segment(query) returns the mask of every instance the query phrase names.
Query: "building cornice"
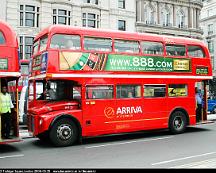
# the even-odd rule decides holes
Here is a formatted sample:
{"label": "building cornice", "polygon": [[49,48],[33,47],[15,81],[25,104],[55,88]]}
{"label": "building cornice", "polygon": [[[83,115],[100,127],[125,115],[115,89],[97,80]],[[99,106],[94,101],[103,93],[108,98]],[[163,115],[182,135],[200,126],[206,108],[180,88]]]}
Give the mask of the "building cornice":
{"label": "building cornice", "polygon": [[[158,2],[164,4],[169,4],[173,5],[180,6],[188,7],[197,8],[201,10],[203,6],[203,2],[202,4],[201,0],[149,0],[149,2]],[[147,0],[143,0],[145,1]]]}
{"label": "building cornice", "polygon": [[202,18],[204,19],[200,19],[200,22],[204,22],[209,20],[216,19],[216,14],[208,17]]}

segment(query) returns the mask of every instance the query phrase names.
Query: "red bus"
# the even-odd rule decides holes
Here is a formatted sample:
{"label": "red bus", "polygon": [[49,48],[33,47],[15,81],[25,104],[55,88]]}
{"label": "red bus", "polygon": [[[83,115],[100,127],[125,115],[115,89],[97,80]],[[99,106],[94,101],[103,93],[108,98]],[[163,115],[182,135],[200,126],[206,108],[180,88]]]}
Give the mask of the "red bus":
{"label": "red bus", "polygon": [[[19,67],[18,45],[16,34],[10,26],[5,22],[1,20],[0,21],[0,86],[6,85],[8,88],[8,90],[11,95],[14,106],[15,107],[13,112],[12,113],[12,122],[11,135],[11,139],[4,139],[2,136],[2,132],[1,121],[0,124],[0,144],[5,144],[7,143],[20,141],[19,135],[18,110],[18,92],[16,88],[18,88],[18,80],[20,76]],[[0,116],[0,122],[1,120],[1,114]]]}
{"label": "red bus", "polygon": [[[131,33],[127,32],[80,28],[67,26],[55,25],[47,28],[40,32],[34,41],[34,46],[33,55],[31,59],[32,63],[29,85],[31,103],[29,103],[28,116],[28,130],[35,136],[43,140],[49,139],[55,146],[67,146],[86,137],[140,131],[144,130],[169,128],[174,134],[183,133],[188,125],[195,125],[199,122],[206,122],[207,118],[206,113],[206,81],[212,78],[212,69],[208,49],[201,41],[193,39],[150,34],[144,33]],[[195,87],[202,89],[203,96],[204,100],[202,117],[196,121],[196,110]]]}

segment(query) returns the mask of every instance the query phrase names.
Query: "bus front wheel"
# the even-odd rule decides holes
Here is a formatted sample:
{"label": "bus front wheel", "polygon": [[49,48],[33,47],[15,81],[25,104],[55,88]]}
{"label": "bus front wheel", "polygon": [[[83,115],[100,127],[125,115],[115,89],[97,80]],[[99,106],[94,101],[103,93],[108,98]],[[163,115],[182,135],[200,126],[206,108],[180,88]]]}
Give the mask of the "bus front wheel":
{"label": "bus front wheel", "polygon": [[51,129],[49,135],[51,142],[56,146],[60,147],[72,145],[77,141],[78,137],[78,129],[76,125],[72,120],[65,118],[63,118],[54,123],[54,124]]}
{"label": "bus front wheel", "polygon": [[183,112],[179,111],[177,111],[173,113],[170,118],[169,123],[169,127],[170,131],[174,134],[179,134],[184,132],[186,128],[187,124],[187,121],[186,116]]}

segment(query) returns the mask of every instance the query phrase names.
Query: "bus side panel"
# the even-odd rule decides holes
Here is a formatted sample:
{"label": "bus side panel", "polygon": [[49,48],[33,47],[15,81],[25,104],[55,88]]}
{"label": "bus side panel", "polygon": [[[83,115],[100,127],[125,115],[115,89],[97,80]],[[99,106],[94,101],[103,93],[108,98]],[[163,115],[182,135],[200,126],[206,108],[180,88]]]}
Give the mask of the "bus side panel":
{"label": "bus side panel", "polygon": [[167,121],[169,117],[167,109],[167,99],[163,97],[157,97],[159,98],[154,97],[156,98],[144,98],[144,109],[144,117],[145,121],[144,126],[146,129],[150,129],[167,128],[168,126],[168,121]]}

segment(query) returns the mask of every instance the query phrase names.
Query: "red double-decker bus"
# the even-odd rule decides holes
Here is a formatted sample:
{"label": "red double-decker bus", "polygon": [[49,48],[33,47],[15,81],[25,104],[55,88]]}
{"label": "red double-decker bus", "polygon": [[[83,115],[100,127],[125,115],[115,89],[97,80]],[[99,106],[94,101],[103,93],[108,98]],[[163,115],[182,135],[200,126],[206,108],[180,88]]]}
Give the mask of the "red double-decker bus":
{"label": "red double-decker bus", "polygon": [[[73,144],[78,140],[87,137],[110,134],[115,134],[154,129],[160,129],[169,128],[174,134],[183,133],[188,125],[195,125],[199,122],[206,122],[207,118],[206,113],[206,81],[212,78],[212,71],[208,49],[201,41],[193,39],[141,33],[132,33],[116,31],[80,28],[67,26],[55,25],[47,28],[40,32],[34,41],[34,47],[32,59],[32,65],[29,86],[31,103],[29,103],[28,118],[28,130],[38,137],[43,140],[49,139],[55,146],[65,146]],[[195,86],[202,90],[204,100],[202,117],[196,118]]]}
{"label": "red double-decker bus", "polygon": [[18,124],[19,126],[18,113],[18,80],[20,76],[19,67],[18,45],[16,34],[10,26],[5,22],[1,20],[0,21],[0,89],[1,91],[1,86],[7,86],[8,90],[11,95],[13,104],[14,104],[14,110],[12,111],[11,126],[11,138],[9,139],[4,139],[2,133],[2,118],[0,114],[0,144],[4,144],[7,143],[20,141],[19,134],[19,129]]}

